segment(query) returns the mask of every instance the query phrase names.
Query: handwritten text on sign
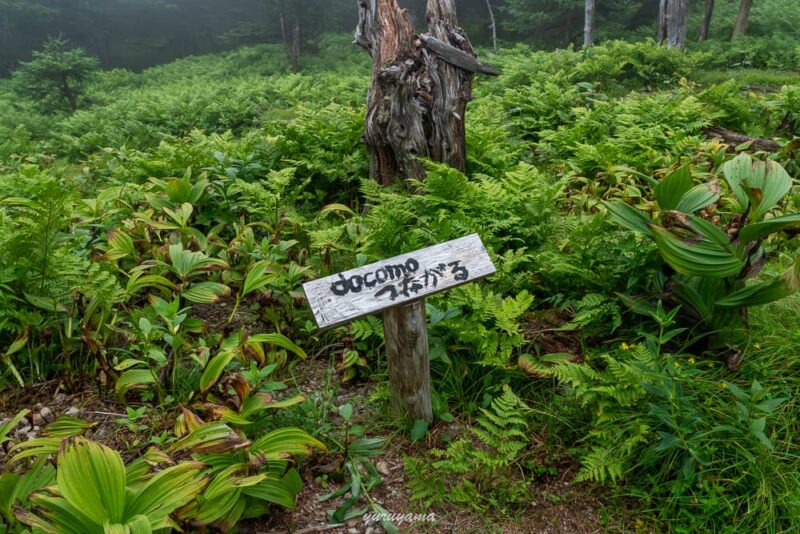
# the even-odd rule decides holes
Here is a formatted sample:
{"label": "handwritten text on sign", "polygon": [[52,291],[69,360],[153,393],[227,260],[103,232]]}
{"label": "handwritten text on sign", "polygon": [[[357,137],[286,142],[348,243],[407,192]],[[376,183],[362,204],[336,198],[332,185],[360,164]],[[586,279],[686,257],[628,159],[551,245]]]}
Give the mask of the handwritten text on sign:
{"label": "handwritten text on sign", "polygon": [[341,325],[357,318],[376,313],[382,310],[458,286],[494,274],[496,270],[478,235],[474,234],[469,236],[416,251],[362,267],[306,283],[303,287],[319,327],[324,328]]}

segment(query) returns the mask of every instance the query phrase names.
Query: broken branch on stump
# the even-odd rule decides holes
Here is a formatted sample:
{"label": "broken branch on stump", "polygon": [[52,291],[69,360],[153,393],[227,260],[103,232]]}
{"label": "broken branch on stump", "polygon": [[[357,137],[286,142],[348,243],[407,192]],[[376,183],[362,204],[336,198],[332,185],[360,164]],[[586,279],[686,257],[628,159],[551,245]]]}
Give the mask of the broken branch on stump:
{"label": "broken branch on stump", "polygon": [[744,143],[752,143],[751,147],[755,150],[769,152],[778,152],[781,148],[779,144],[773,140],[764,138],[750,136],[742,134],[720,127],[711,126],[704,129],[704,132],[707,136],[722,139],[726,144],[730,145],[729,151],[733,151],[735,147]]}
{"label": "broken branch on stump", "polygon": [[498,75],[501,73],[492,66],[481,63],[474,57],[445,42],[426,34],[422,34],[418,36],[425,45],[425,47],[448,63],[455,66],[472,73],[480,73],[490,75]]}

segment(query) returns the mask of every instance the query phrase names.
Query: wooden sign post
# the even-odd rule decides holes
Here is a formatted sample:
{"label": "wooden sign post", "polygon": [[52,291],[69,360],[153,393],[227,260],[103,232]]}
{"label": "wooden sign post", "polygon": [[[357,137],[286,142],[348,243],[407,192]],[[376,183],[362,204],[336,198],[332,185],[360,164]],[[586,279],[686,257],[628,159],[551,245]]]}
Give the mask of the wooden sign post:
{"label": "wooden sign post", "polygon": [[426,324],[425,297],[492,275],[496,270],[478,234],[471,235],[306,283],[303,287],[318,326],[322,329],[338,326],[368,315],[383,312],[386,350],[392,398],[416,419],[432,420],[429,350]]}

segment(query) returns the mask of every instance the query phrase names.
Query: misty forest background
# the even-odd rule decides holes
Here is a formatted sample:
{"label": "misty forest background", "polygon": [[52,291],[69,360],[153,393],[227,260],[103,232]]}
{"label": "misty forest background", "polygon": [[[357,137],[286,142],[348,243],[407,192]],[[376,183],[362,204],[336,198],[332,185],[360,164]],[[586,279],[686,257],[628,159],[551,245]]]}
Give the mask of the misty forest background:
{"label": "misty forest background", "polygon": [[[222,2],[211,0],[144,0],[136,1],[114,0],[93,1],[69,0],[1,0],[0,10],[0,73],[9,73],[21,61],[26,61],[48,36],[62,35],[98,59],[103,68],[125,68],[138,70],[189,55],[205,54],[258,43],[282,42],[281,13],[298,12],[302,50],[307,53],[318,51],[321,37],[327,33],[352,33],[355,22],[355,2],[348,0],[304,0],[297,2],[282,0],[233,0]],[[491,0],[499,43],[523,42],[544,50],[583,44],[584,0]],[[601,39],[656,37],[660,0],[610,0],[596,3],[596,39]],[[796,37],[799,30],[795,3],[790,0],[768,0],[753,3],[746,35]],[[475,45],[488,46],[492,45],[492,26],[486,0],[462,0],[457,2],[460,22]],[[709,39],[730,38],[740,5],[737,0],[717,0],[710,26]],[[706,6],[705,2],[689,1],[688,42],[696,42]],[[411,0],[404,3],[415,26],[424,25],[425,0]]]}
{"label": "misty forest background", "polygon": [[[0,0],[0,532],[19,534],[147,534],[153,532],[386,532],[657,533],[791,533],[800,531],[800,163],[800,1],[787,0]],[[431,381],[430,403],[403,401],[390,377],[391,342],[378,315],[320,332],[301,288],[304,282],[475,233],[479,234],[498,272],[494,276],[425,298]]]}

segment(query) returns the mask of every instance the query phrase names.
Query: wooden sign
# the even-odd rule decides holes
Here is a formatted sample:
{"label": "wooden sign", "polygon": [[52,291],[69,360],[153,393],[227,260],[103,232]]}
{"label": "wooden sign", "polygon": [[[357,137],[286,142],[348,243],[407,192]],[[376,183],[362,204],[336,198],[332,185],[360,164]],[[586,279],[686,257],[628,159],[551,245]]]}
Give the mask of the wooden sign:
{"label": "wooden sign", "polygon": [[361,317],[373,314],[492,275],[496,270],[479,236],[473,234],[466,237],[443,243],[334,275],[306,283],[303,287],[318,326],[322,329],[341,325]]}
{"label": "wooden sign", "polygon": [[391,393],[396,405],[417,419],[432,420],[431,386],[429,352],[426,322],[425,297],[443,291],[484,278],[497,272],[478,234],[443,243],[362,267],[306,283],[303,287],[318,326],[322,328],[334,327],[364,316],[383,312],[384,333]]}

